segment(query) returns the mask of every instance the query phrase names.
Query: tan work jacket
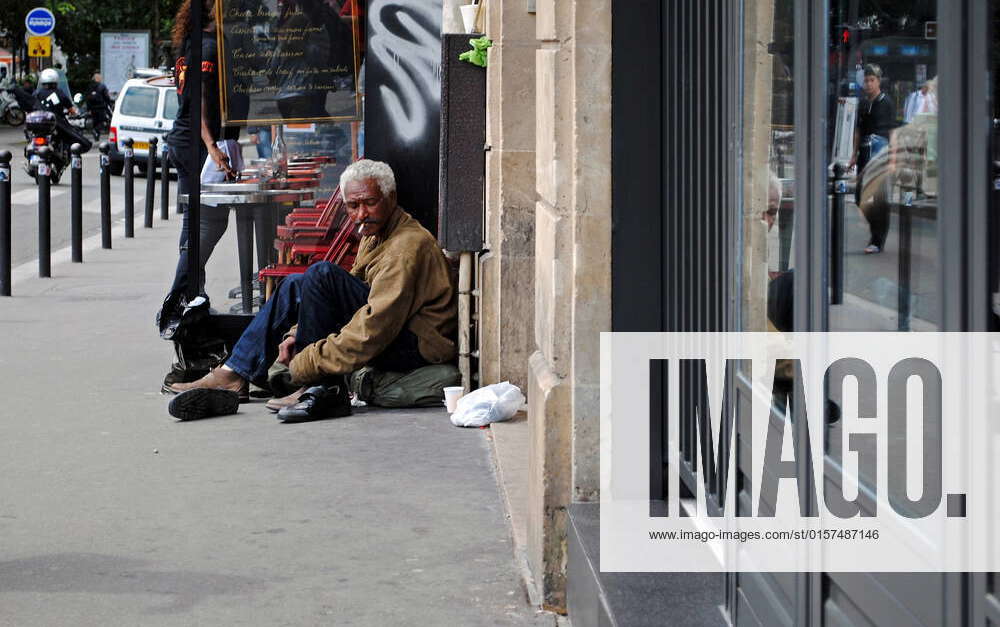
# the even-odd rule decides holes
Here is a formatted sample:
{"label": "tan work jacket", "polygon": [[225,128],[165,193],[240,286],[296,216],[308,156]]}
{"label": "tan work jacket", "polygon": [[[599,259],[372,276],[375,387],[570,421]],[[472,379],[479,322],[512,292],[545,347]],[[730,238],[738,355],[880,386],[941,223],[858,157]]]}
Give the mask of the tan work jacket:
{"label": "tan work jacket", "polygon": [[378,235],[363,238],[351,273],[369,285],[370,291],[367,305],[359,309],[341,331],[309,345],[296,355],[290,365],[294,381],[301,384],[317,381],[325,375],[347,374],[364,366],[379,354],[406,328],[417,335],[420,354],[432,364],[448,362],[456,357],[457,351],[454,339],[457,327],[456,295],[450,276],[448,263],[434,237],[400,207]]}

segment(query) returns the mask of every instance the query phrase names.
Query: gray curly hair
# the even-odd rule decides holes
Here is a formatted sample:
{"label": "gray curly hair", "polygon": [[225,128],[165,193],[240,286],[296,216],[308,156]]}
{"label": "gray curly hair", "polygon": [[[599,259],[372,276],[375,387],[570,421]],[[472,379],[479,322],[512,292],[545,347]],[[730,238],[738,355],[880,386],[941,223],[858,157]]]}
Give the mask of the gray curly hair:
{"label": "gray curly hair", "polygon": [[396,183],[394,174],[391,168],[387,163],[367,159],[363,159],[350,164],[340,176],[340,186],[342,191],[346,189],[346,185],[351,182],[360,182],[369,179],[375,179],[381,192],[384,197],[388,197],[392,192],[396,191]]}

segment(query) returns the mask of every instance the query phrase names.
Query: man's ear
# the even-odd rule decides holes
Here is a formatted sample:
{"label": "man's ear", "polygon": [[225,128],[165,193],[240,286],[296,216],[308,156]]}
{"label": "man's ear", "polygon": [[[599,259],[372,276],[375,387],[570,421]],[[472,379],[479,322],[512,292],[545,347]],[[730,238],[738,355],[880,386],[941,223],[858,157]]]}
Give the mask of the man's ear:
{"label": "man's ear", "polygon": [[389,195],[388,199],[392,207],[397,205],[397,192],[396,190],[392,190]]}

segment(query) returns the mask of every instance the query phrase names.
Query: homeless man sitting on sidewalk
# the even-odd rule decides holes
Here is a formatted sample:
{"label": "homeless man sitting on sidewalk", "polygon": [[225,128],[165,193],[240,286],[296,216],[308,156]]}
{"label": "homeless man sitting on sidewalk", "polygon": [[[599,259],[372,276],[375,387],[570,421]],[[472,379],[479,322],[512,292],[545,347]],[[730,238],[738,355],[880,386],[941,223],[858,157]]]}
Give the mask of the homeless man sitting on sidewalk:
{"label": "homeless man sitting on sidewalk", "polygon": [[291,395],[267,403],[285,423],[348,415],[351,409],[344,376],[369,364],[383,370],[402,372],[454,360],[457,350],[453,340],[457,326],[456,300],[446,260],[434,237],[397,204],[395,177],[388,164],[363,159],[350,165],[339,179],[349,218],[359,227],[362,238],[355,263],[350,273],[327,261],[312,265],[304,274],[287,277],[243,333],[226,363],[196,382],[171,385],[171,391],[180,393],[169,403],[170,414],[183,420],[235,413],[241,396],[246,399],[248,382],[264,383],[274,359],[289,366],[294,383],[304,386]]}

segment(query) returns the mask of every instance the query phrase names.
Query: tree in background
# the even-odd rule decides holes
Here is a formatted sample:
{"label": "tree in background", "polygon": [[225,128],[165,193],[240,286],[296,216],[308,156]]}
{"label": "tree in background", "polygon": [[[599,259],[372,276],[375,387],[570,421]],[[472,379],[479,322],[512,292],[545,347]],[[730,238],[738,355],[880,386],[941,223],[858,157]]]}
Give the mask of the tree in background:
{"label": "tree in background", "polygon": [[0,12],[0,35],[12,42],[23,42],[25,35],[24,16],[32,7],[43,6],[52,9],[56,16],[55,41],[67,58],[66,71],[72,90],[79,91],[86,87],[93,73],[100,69],[100,39],[102,30],[152,30],[153,47],[152,58],[154,64],[160,61],[161,51],[158,42],[168,39],[174,16],[182,0],[134,0],[127,2],[100,0],[3,0],[3,8]]}
{"label": "tree in background", "polygon": [[18,48],[24,45],[26,31],[24,21],[26,13],[32,8],[42,5],[36,0],[4,0],[3,7],[0,11],[0,45],[8,47],[13,55],[17,56]]}

